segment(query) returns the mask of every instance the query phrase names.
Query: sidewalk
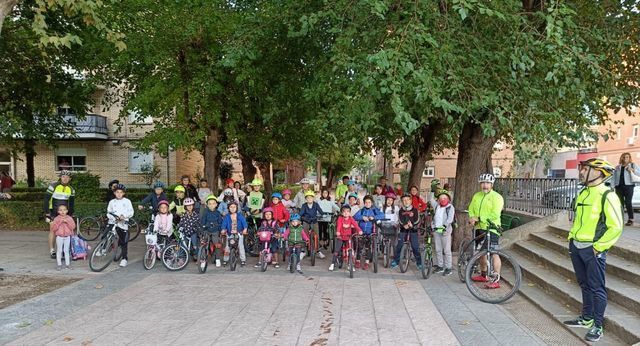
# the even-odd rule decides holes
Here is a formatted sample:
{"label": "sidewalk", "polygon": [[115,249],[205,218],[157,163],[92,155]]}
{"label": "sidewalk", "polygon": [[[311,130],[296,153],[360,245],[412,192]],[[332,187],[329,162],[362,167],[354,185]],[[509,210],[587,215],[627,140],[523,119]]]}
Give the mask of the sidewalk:
{"label": "sidewalk", "polygon": [[[328,260],[320,260],[315,267],[310,267],[306,259],[303,264],[304,275],[287,273],[284,269],[274,270],[271,266],[265,274],[249,266],[233,273],[224,268],[211,267],[205,275],[198,275],[192,262],[184,271],[170,273],[161,264],[146,272],[140,263],[142,240],[133,244],[129,267],[122,268],[112,265],[106,273],[90,274],[78,263],[72,274],[86,278],[63,288],[0,310],[0,344],[22,345],[47,344],[150,344],[227,344],[310,345],[357,344],[366,345],[390,344],[455,345],[490,344],[543,344],[558,340],[560,344],[580,344],[579,340],[573,338],[561,328],[553,331],[556,339],[547,338],[533,327],[523,324],[516,314],[523,313],[544,326],[545,317],[519,296],[502,305],[484,304],[474,299],[455,275],[444,277],[435,274],[428,280],[420,280],[415,272],[401,274],[396,270],[381,269],[380,273],[357,271],[353,280],[343,271],[327,272]],[[10,273],[50,273],[52,269],[38,269],[55,266],[46,257],[46,244],[40,253],[24,251],[25,247],[32,248],[46,240],[46,234],[35,232],[0,232],[0,250],[3,255],[2,266]]]}

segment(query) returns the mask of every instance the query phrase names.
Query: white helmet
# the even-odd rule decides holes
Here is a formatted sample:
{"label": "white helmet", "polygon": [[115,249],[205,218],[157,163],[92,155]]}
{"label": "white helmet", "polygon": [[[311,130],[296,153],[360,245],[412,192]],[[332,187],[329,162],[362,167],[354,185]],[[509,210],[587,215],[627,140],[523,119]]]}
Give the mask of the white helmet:
{"label": "white helmet", "polygon": [[480,175],[478,181],[480,183],[487,182],[493,184],[494,184],[495,180],[495,178],[493,174],[489,173],[484,173]]}

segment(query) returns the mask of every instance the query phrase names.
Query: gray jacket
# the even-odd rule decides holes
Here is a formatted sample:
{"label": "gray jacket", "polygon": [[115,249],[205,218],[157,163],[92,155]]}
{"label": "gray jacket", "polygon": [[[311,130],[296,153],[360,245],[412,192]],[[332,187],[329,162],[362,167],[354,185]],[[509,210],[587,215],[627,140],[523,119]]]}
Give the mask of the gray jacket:
{"label": "gray jacket", "polygon": [[[617,165],[614,174],[614,187],[617,187],[620,183],[620,170],[624,168],[620,165]],[[624,169],[624,181],[626,185],[633,185],[634,183],[632,182],[630,174],[628,170]],[[631,162],[631,166],[635,174],[635,175],[640,176],[640,171],[639,167],[635,164]]]}

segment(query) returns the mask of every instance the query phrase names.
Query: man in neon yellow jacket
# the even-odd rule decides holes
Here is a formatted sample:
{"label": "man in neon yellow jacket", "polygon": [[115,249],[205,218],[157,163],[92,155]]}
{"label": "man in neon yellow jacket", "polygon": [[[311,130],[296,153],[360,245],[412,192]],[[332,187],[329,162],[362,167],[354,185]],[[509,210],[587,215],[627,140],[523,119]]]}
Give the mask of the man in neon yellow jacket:
{"label": "man in neon yellow jacket", "polygon": [[580,179],[586,187],[578,195],[575,202],[575,220],[568,237],[570,244],[569,248],[572,262],[577,281],[581,288],[583,301],[582,315],[575,319],[563,322],[569,326],[575,327],[590,328],[584,339],[591,342],[597,341],[603,336],[603,318],[607,303],[607,291],[605,285],[606,252],[614,245],[621,235],[623,224],[622,208],[619,199],[610,187],[603,182],[612,175],[615,169],[610,163],[598,158],[593,158],[588,160],[580,162]]}
{"label": "man in neon yellow jacket", "polygon": [[[468,208],[469,212],[469,221],[474,227],[476,231],[475,238],[481,234],[489,234],[491,244],[497,246],[499,243],[499,235],[498,231],[489,227],[489,220],[497,226],[501,226],[501,214],[504,204],[503,197],[492,188],[495,181],[493,174],[485,173],[480,175],[478,181],[482,189],[474,195]],[[480,258],[480,274],[471,278],[473,282],[485,282],[485,288],[490,289],[495,289],[500,288],[499,277],[500,279],[501,261],[499,255],[495,254],[492,257],[492,273],[488,273],[487,259],[484,256]],[[483,241],[483,249],[487,248],[483,237],[481,241]]]}

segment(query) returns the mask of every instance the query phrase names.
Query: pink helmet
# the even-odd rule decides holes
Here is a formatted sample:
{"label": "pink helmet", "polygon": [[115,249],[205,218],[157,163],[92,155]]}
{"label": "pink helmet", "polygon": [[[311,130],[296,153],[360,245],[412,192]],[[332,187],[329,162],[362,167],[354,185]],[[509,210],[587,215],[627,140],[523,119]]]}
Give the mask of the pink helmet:
{"label": "pink helmet", "polygon": [[183,203],[184,206],[194,205],[195,203],[195,201],[191,198],[186,198]]}
{"label": "pink helmet", "polygon": [[397,197],[395,193],[389,192],[385,195],[385,198],[390,198],[395,200]]}
{"label": "pink helmet", "polygon": [[159,200],[158,207],[161,205],[164,205],[169,206],[169,205],[168,201],[164,200],[161,200],[160,202]]}
{"label": "pink helmet", "polygon": [[270,212],[273,216],[274,211],[273,208],[269,207],[267,207],[263,209],[262,212],[265,213]]}
{"label": "pink helmet", "polygon": [[290,189],[286,189],[282,191],[282,195],[286,195],[287,194],[291,195],[291,191]]}

